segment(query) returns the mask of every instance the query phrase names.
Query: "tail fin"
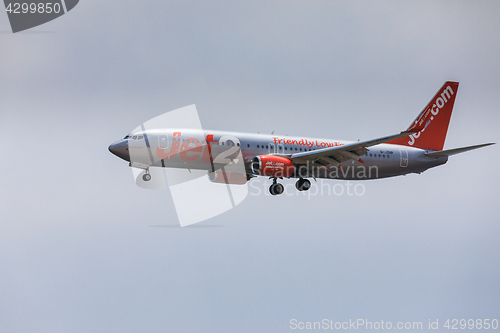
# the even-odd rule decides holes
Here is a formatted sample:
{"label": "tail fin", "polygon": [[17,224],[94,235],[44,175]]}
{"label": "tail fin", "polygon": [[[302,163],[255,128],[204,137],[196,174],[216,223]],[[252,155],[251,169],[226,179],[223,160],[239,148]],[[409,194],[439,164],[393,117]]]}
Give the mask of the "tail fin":
{"label": "tail fin", "polygon": [[443,148],[451,116],[459,84],[458,82],[447,81],[440,89],[423,110],[411,124],[406,131],[409,132],[417,132],[407,137],[394,140],[386,143],[410,146],[424,149],[435,150],[442,150]]}

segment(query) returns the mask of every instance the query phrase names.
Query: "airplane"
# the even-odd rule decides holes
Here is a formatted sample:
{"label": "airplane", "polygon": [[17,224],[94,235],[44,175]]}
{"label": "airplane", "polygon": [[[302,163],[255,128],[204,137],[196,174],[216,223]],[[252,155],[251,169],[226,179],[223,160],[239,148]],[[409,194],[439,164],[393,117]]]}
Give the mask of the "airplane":
{"label": "airplane", "polygon": [[[295,186],[298,191],[308,191],[311,186],[310,178],[317,178],[351,180],[364,180],[385,178],[415,173],[419,174],[430,168],[445,164],[450,156],[494,144],[488,143],[458,148],[443,150],[445,140],[459,84],[458,82],[447,81],[419,114],[406,130],[396,134],[365,141],[355,142],[328,139],[308,138],[300,136],[276,135],[242,133],[185,128],[147,128],[141,127],[109,146],[109,152],[129,162],[129,166],[143,170],[142,180],[146,182],[151,180],[150,167],[206,170],[210,181],[215,183],[243,185],[253,178],[260,176],[269,177],[273,181],[268,191],[273,195],[281,195],[285,189],[278,179],[291,178],[297,179]],[[242,165],[240,169],[230,168],[236,164]]]}

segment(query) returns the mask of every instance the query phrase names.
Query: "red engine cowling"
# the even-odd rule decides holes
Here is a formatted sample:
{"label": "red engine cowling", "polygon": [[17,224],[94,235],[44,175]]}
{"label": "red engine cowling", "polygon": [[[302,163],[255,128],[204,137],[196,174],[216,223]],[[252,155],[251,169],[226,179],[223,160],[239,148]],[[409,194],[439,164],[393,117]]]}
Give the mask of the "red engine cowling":
{"label": "red engine cowling", "polygon": [[236,172],[227,172],[219,170],[212,172],[208,171],[208,176],[210,181],[216,183],[220,183],[236,185],[245,185],[248,179],[246,174],[244,174]]}
{"label": "red engine cowling", "polygon": [[267,155],[260,155],[253,158],[251,166],[252,172],[257,175],[275,177],[289,177],[293,176],[294,172],[294,166],[293,162],[289,159],[284,157],[279,156]]}

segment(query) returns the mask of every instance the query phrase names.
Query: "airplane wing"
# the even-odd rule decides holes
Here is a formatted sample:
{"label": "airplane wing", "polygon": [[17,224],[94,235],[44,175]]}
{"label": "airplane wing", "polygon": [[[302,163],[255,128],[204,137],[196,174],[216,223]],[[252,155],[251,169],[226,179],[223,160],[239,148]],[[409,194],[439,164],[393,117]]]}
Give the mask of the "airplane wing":
{"label": "airplane wing", "polygon": [[340,146],[326,148],[310,151],[293,154],[289,158],[293,160],[295,164],[307,163],[307,161],[313,161],[325,165],[329,164],[337,166],[342,162],[353,159],[363,162],[360,156],[364,155],[368,151],[367,147],[376,145],[400,138],[408,136],[414,133],[414,131],[403,131],[401,133],[376,139],[348,144]]}

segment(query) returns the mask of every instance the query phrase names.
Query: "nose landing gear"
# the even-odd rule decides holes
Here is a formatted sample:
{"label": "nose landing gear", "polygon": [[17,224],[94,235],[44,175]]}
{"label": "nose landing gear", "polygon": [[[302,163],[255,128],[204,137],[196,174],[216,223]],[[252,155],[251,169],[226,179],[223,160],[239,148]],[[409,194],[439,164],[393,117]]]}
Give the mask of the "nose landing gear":
{"label": "nose landing gear", "polygon": [[149,181],[151,180],[151,176],[148,169],[147,171],[146,169],[146,173],[142,176],[142,179],[145,181]]}

